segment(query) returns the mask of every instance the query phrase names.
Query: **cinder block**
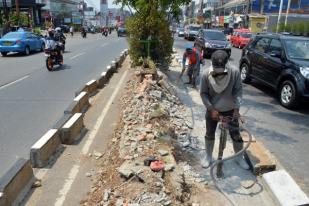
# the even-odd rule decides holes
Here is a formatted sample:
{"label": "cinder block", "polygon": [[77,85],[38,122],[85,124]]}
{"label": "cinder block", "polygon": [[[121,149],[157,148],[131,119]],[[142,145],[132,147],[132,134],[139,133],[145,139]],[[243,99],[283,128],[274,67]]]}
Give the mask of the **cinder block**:
{"label": "cinder block", "polygon": [[72,101],[68,107],[64,110],[64,114],[71,114],[78,113],[80,112],[79,105],[77,101]]}
{"label": "cinder block", "polygon": [[41,168],[47,165],[50,158],[56,151],[57,149],[61,144],[60,137],[57,129],[50,129],[47,133],[42,136],[31,148],[30,153],[30,158],[32,166],[36,168],[37,167]]}
{"label": "cinder block", "polygon": [[128,49],[125,49],[124,51],[127,56],[128,54]]}
{"label": "cinder block", "polygon": [[276,163],[275,161],[268,150],[260,143],[256,141],[257,142],[252,142],[246,152],[245,155],[246,158],[249,163],[254,174],[257,175],[263,174],[263,173],[272,171],[276,169]]}
{"label": "cinder block", "polygon": [[0,204],[1,206],[5,206],[18,205],[23,199],[26,195],[30,189],[32,185],[35,180],[32,168],[31,167],[30,161],[25,159],[19,158],[15,163],[5,174],[0,180]]}
{"label": "cinder block", "polygon": [[89,81],[87,84],[86,82],[86,87],[88,94],[91,94],[97,91],[97,84],[96,80],[93,80]]}
{"label": "cinder block", "polygon": [[[83,91],[84,92],[81,92],[78,96],[74,98],[74,102],[77,102],[78,108],[77,112],[74,113],[80,113],[84,111],[84,109],[89,107],[90,105],[89,100],[89,96],[87,92]],[[74,114],[73,112],[72,114]]]}
{"label": "cinder block", "polygon": [[284,170],[277,170],[279,171],[268,172],[270,173],[263,174],[263,180],[266,185],[268,190],[272,193],[274,199],[279,205],[284,206],[292,206],[309,205],[309,199],[307,196],[301,189],[289,174]]}
{"label": "cinder block", "polygon": [[75,139],[80,133],[84,126],[83,119],[83,114],[81,113],[76,113],[68,120],[62,128],[61,142],[65,144],[73,144],[75,140]]}
{"label": "cinder block", "polygon": [[102,72],[100,77],[97,81],[98,88],[102,89],[107,82],[107,72]]}

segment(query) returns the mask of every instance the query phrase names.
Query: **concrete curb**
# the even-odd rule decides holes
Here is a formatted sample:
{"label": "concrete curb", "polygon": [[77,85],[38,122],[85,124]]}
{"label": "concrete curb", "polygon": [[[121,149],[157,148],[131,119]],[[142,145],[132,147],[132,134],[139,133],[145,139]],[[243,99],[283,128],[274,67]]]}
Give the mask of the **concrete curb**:
{"label": "concrete curb", "polygon": [[96,92],[97,90],[97,84],[96,80],[90,80],[90,81],[86,83],[85,87],[88,94],[90,95]]}
{"label": "concrete curb", "polygon": [[98,80],[97,78],[97,84],[99,89],[102,89],[105,85],[106,84],[108,79],[107,78],[107,73],[106,72],[102,72],[100,77],[99,78]]}
{"label": "concrete curb", "polygon": [[112,61],[111,64],[112,71],[113,73],[117,72],[117,66],[116,61]]}
{"label": "concrete curb", "polygon": [[26,195],[27,193],[30,189],[35,180],[32,168],[31,167],[30,161],[22,158],[19,158],[15,163],[0,180],[0,193],[2,194],[0,197],[0,205],[3,206],[14,205],[18,205],[23,199]]}
{"label": "concrete curb", "polygon": [[282,206],[301,205],[309,205],[309,199],[307,196],[300,188],[290,175],[284,170],[277,170],[279,171],[268,172],[270,173],[263,174],[262,179],[263,179],[264,185],[266,185],[267,190],[272,194],[273,198],[276,202],[277,204]]}
{"label": "concrete curb", "polygon": [[79,105],[77,101],[72,101],[68,107],[64,110],[64,114],[72,114],[80,112],[79,107]]}
{"label": "concrete curb", "polygon": [[37,168],[41,168],[47,165],[51,156],[55,153],[57,149],[61,144],[59,133],[57,129],[51,129],[46,133],[31,147],[30,154],[30,158],[32,166],[32,167]]}
{"label": "concrete curb", "polygon": [[111,65],[108,65],[107,68],[106,73],[106,77],[108,81],[112,76],[113,74],[114,73]]}
{"label": "concrete curb", "polygon": [[77,104],[78,109],[77,111],[73,113],[73,111],[71,114],[77,113],[81,113],[87,109],[90,105],[89,100],[89,95],[88,95],[89,93],[82,91],[84,92],[81,92],[78,96],[74,98],[73,102],[76,102]]}
{"label": "concrete curb", "polygon": [[61,142],[65,144],[73,144],[75,140],[75,138],[79,135],[81,131],[84,127],[83,118],[83,114],[81,113],[76,113],[66,122],[62,128]]}

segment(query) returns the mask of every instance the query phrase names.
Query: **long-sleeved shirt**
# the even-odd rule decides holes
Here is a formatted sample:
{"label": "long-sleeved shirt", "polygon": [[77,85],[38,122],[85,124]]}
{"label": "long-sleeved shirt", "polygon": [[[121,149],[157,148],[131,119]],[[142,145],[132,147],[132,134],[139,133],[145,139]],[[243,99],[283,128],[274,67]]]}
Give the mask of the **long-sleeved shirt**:
{"label": "long-sleeved shirt", "polygon": [[206,70],[203,75],[202,78],[200,94],[204,105],[205,105],[208,110],[213,109],[218,110],[216,111],[222,112],[229,111],[235,109],[239,109],[242,99],[242,84],[239,70],[235,67],[228,65],[228,72],[231,72],[231,76],[230,81],[225,89],[225,90],[220,93],[216,93],[212,87],[209,81],[209,69]]}

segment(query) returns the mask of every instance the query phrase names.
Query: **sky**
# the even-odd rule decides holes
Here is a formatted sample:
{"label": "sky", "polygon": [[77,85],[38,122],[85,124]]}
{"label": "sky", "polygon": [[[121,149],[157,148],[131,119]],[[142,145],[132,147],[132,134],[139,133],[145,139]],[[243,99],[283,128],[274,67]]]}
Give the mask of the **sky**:
{"label": "sky", "polygon": [[[94,8],[99,11],[100,7],[100,0],[85,0],[86,3],[90,6],[96,7]],[[115,0],[108,0],[108,7],[111,8],[120,8],[120,6],[118,5],[113,4],[113,1]]]}

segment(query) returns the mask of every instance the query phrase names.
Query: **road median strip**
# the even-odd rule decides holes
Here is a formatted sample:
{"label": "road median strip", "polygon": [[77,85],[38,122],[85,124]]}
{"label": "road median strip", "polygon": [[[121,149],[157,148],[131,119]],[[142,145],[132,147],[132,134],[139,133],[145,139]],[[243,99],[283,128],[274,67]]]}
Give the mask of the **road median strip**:
{"label": "road median strip", "polygon": [[15,163],[6,173],[0,180],[0,194],[2,194],[0,197],[0,206],[18,205],[20,201],[22,201],[31,187],[35,180],[34,173],[33,175],[33,170],[31,167],[30,160],[25,160],[27,159],[19,158]]}
{"label": "road median strip", "polygon": [[57,149],[61,144],[59,133],[57,129],[51,129],[46,133],[31,147],[30,154],[30,158],[32,167],[36,168],[40,168],[45,167],[48,163],[50,159],[51,156],[55,153]]}
{"label": "road median strip", "polygon": [[66,122],[62,128],[61,135],[61,139],[62,143],[67,144],[73,144],[75,140],[81,132],[84,127],[83,118],[83,114],[81,113],[76,113]]}

